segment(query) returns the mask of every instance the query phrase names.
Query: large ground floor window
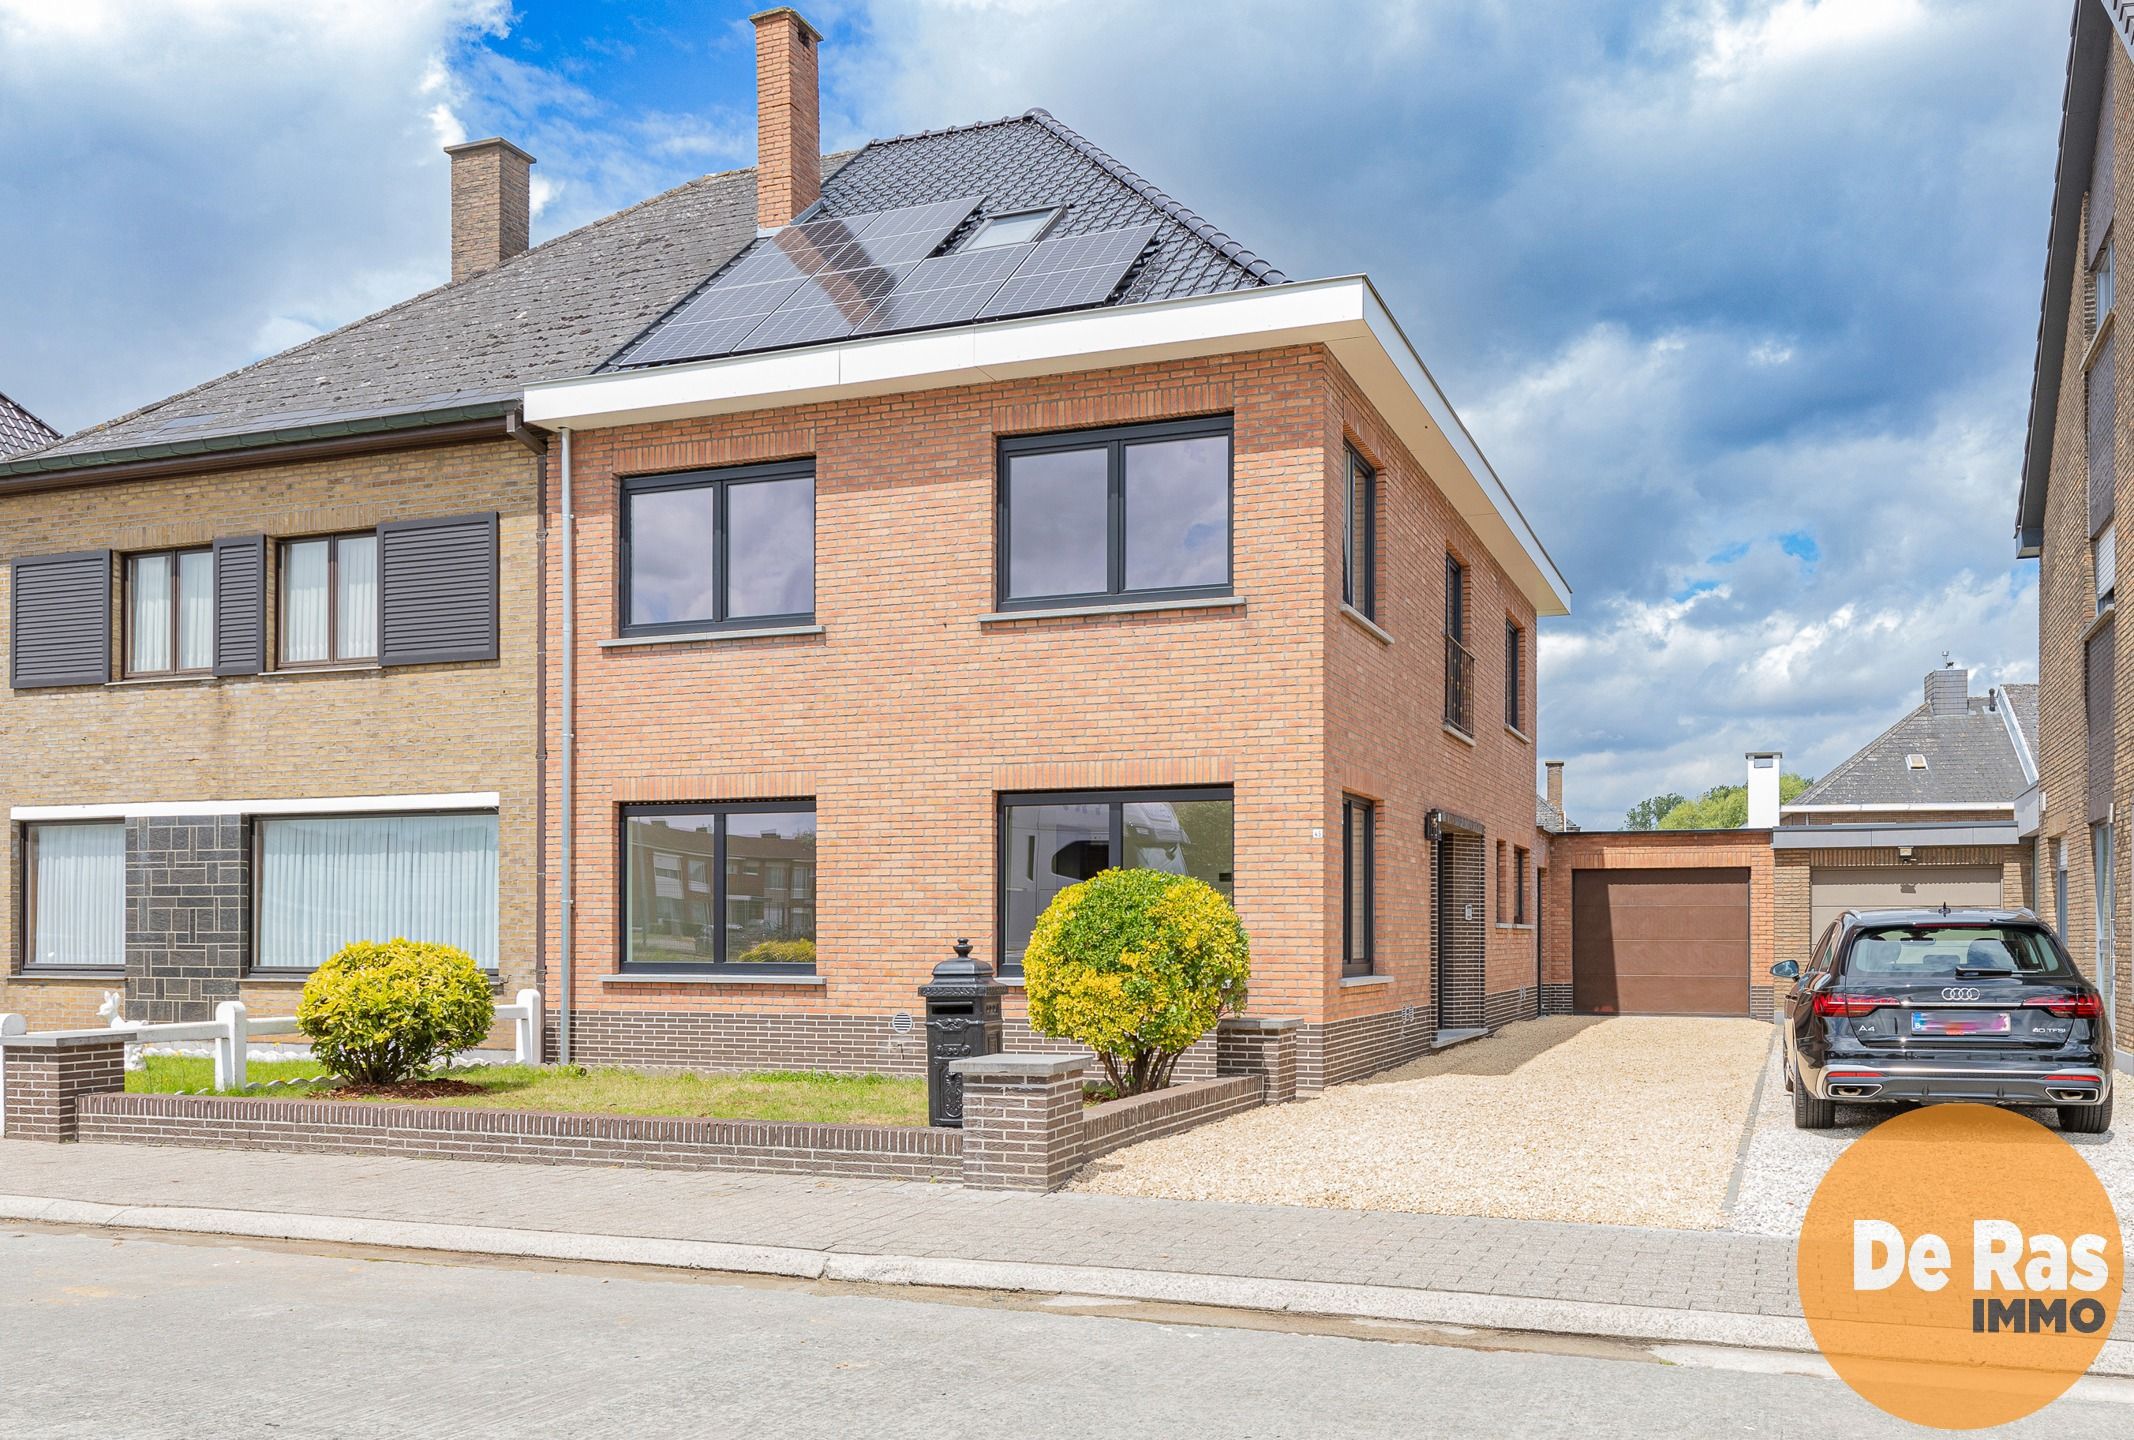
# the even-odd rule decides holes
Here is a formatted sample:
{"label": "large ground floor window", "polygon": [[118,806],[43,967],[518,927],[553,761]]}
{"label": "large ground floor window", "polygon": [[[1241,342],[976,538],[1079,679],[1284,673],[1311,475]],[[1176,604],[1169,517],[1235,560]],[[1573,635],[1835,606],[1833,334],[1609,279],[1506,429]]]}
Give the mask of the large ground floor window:
{"label": "large ground floor window", "polygon": [[25,827],[25,880],[23,902],[26,968],[123,969],[125,962],[125,824],[119,820],[81,823],[32,823]]}
{"label": "large ground floor window", "polygon": [[311,970],[351,941],[405,939],[445,944],[464,950],[485,970],[498,964],[498,823],[494,813],[261,818],[256,822],[257,964],[262,969]]}
{"label": "large ground floor window", "polygon": [[1112,867],[1153,869],[1197,877],[1234,899],[1234,807],[1230,787],[1185,789],[1007,794],[1000,796],[999,838],[1000,958],[1003,973],[1018,973],[1035,921],[1059,891]]}
{"label": "large ground floor window", "polygon": [[625,970],[746,970],[752,973],[812,973],[816,956],[816,819],[812,801],[629,806],[622,813]]}

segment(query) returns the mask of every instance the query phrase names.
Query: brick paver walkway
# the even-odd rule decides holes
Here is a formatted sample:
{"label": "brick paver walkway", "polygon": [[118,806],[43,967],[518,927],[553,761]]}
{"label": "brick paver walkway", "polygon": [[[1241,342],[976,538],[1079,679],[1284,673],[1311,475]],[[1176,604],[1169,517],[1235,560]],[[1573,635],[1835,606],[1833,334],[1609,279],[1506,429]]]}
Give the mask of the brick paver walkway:
{"label": "brick paver walkway", "polygon": [[[109,1206],[161,1206],[774,1247],[836,1254],[1101,1268],[1197,1277],[1382,1287],[1529,1302],[1642,1307],[1679,1313],[1795,1319],[1794,1248],[1790,1241],[1754,1235],[1057,1193],[984,1192],[945,1184],[502,1164],[444,1160],[0,1141],[0,1196],[86,1201]],[[2134,1319],[2123,1315],[2114,1338],[2134,1338]]]}

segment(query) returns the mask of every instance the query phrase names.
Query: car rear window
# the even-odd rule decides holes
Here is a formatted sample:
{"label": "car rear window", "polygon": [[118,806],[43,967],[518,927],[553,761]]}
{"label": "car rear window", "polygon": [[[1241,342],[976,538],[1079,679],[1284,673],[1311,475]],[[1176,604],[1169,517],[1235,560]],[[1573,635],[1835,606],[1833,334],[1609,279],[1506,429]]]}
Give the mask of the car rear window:
{"label": "car rear window", "polygon": [[1864,929],[1854,940],[1844,968],[1848,977],[1902,983],[1997,977],[2072,979],[2077,973],[2042,931],[2028,926],[1957,925],[1953,926],[1889,926]]}

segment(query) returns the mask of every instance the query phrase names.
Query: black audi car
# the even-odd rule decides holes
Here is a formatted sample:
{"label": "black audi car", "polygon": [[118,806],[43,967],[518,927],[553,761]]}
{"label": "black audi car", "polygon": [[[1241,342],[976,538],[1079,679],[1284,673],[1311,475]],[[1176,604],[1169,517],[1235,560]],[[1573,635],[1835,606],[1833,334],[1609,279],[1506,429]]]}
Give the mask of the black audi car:
{"label": "black audi car", "polygon": [[2083,978],[2052,931],[2027,910],[1949,909],[1848,911],[1827,929],[1806,968],[1789,959],[1770,968],[1774,977],[1799,981],[1783,1010],[1785,1077],[1799,1129],[1833,1127],[1837,1103],[1867,1104],[1954,1101],[2053,1107],[2065,1132],[2103,1133],[2111,1123],[2113,1046],[2109,1019],[2098,990]]}

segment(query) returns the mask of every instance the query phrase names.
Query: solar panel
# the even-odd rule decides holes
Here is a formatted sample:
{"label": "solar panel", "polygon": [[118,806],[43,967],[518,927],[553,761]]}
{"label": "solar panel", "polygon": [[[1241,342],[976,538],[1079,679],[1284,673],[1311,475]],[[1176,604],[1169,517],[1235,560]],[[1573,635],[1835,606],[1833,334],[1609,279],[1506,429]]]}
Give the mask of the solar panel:
{"label": "solar panel", "polygon": [[771,284],[711,287],[697,293],[618,359],[621,364],[634,365],[713,356],[726,353],[807,282],[793,279]]}
{"label": "solar panel", "polygon": [[856,334],[870,334],[958,323],[972,319],[1026,256],[1024,249],[1008,247],[929,258],[917,264],[896,288],[856,328]]}
{"label": "solar panel", "polygon": [[1108,299],[1156,234],[1153,224],[1043,241],[1030,248],[1021,265],[978,312],[977,318],[997,318],[1094,305]]}
{"label": "solar panel", "polygon": [[937,235],[936,246],[983,203],[984,196],[974,195],[945,201],[899,208],[877,213],[862,232],[868,238],[919,232],[932,232]]}
{"label": "solar panel", "polygon": [[816,343],[843,338],[853,333],[856,320],[866,319],[874,302],[864,301],[853,307],[830,304],[818,304],[785,309],[763,320],[744,341],[733,347],[742,352]]}

